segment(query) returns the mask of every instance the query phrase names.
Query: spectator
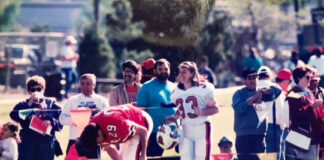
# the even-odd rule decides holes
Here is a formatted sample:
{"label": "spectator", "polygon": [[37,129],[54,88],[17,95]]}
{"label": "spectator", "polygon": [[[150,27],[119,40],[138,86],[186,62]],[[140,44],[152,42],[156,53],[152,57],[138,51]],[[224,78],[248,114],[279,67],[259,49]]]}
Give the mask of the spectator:
{"label": "spectator", "polygon": [[265,144],[266,120],[259,122],[258,117],[254,108],[258,109],[262,100],[262,90],[257,90],[258,80],[258,75],[256,69],[249,68],[244,70],[242,76],[245,87],[235,92],[233,98],[234,120],[234,130],[236,133],[236,150],[238,154],[238,159],[243,160],[251,160],[258,159],[256,153],[265,153]]}
{"label": "spectator", "polygon": [[263,65],[263,61],[261,57],[260,57],[256,48],[252,47],[249,50],[250,55],[244,60],[243,65],[244,65],[244,69],[252,68],[256,70],[257,70]]}
{"label": "spectator", "polygon": [[142,65],[142,76],[141,83],[143,84],[147,81],[151,80],[154,76],[154,66],[156,62],[153,58],[148,58],[150,59],[145,60]]}
{"label": "spectator", "polygon": [[155,63],[154,70],[156,76],[157,77],[145,83],[140,90],[138,94],[137,101],[137,105],[145,108],[146,110],[153,119],[154,124],[152,133],[149,139],[149,146],[147,152],[148,156],[161,156],[164,150],[160,148],[156,140],[156,136],[159,126],[162,125],[166,117],[175,114],[175,108],[171,108],[168,106],[172,106],[171,100],[170,96],[176,85],[169,81],[168,80],[170,73],[170,63],[165,59],[160,59]]}
{"label": "spectator", "polygon": [[283,64],[283,68],[290,69],[288,70],[293,71],[296,67],[305,66],[305,63],[301,60],[299,58],[299,53],[296,51],[292,51],[290,59],[284,62]]}
{"label": "spectator", "polygon": [[292,88],[288,93],[287,100],[289,105],[290,119],[290,127],[289,125],[290,132],[303,130],[303,132],[307,132],[310,136],[311,140],[311,143],[308,150],[304,150],[299,147],[291,145],[291,144],[286,142],[286,149],[287,147],[286,156],[287,160],[295,159],[296,156],[300,159],[310,160],[314,160],[318,158],[319,149],[319,145],[321,137],[321,132],[320,130],[322,121],[320,119],[316,108],[323,105],[323,101],[317,100],[314,99],[312,94],[308,88],[310,84],[311,79],[313,75],[311,69],[307,67],[297,67],[293,72],[293,76],[294,80],[297,85]]}
{"label": "spectator", "polygon": [[80,78],[80,83],[81,93],[78,94],[68,99],[62,112],[60,116],[59,117],[60,122],[64,125],[69,125],[70,127],[69,140],[66,152],[67,153],[72,145],[76,142],[76,140],[80,135],[81,134],[77,127],[75,122],[72,120],[70,112],[71,110],[86,109],[84,108],[92,109],[92,117],[95,113],[100,112],[97,110],[101,110],[104,108],[109,106],[107,100],[103,97],[95,93],[94,88],[95,90],[96,84],[96,76],[93,74],[86,73],[88,74],[83,74]]}
{"label": "spectator", "polygon": [[18,148],[17,143],[21,142],[20,141],[18,135],[18,125],[15,124],[11,122],[9,122],[3,125],[3,132],[1,132],[0,137],[0,159],[3,160],[17,160],[18,158]]}
{"label": "spectator", "polygon": [[[289,122],[284,121],[286,117],[288,117],[289,112],[285,112],[284,107],[285,93],[281,91],[280,86],[275,83],[271,82],[272,76],[272,72],[270,68],[266,66],[262,66],[258,71],[259,81],[257,88],[263,90],[262,96],[261,111],[257,110],[255,111],[258,113],[265,111],[267,116],[265,116],[267,123],[268,128],[266,132],[266,138],[265,136],[266,144],[266,153],[278,153],[278,159],[282,159],[284,156],[283,152],[280,147],[281,143],[281,139],[284,128],[288,127]],[[262,120],[262,116],[259,116],[259,122],[261,118]]]}
{"label": "spectator", "polygon": [[320,80],[319,84],[320,82],[319,86],[324,87],[324,57],[323,53],[322,48],[316,48],[313,52],[313,56],[311,56],[309,62],[308,60],[308,65],[315,68],[317,70],[321,80]]}
{"label": "spectator", "polygon": [[[35,159],[44,160],[53,160],[55,152],[60,150],[60,148],[55,142],[55,132],[59,131],[63,128],[59,121],[59,116],[61,112],[61,108],[51,99],[43,96],[44,91],[46,86],[44,78],[39,76],[33,76],[27,79],[27,86],[26,86],[28,93],[30,96],[27,100],[20,102],[16,105],[10,113],[11,119],[19,123],[21,127],[20,134],[21,142],[18,146],[19,160],[37,160]],[[46,125],[51,126],[50,133],[46,134],[42,134],[34,130],[29,127],[32,119],[36,119],[37,118],[42,121],[42,125]],[[33,110],[28,116],[24,117],[21,113],[28,113],[28,110]]]}
{"label": "spectator", "polygon": [[176,114],[172,116],[166,118],[166,122],[181,120],[181,128],[182,126],[181,138],[179,144],[180,155],[181,159],[210,159],[211,147],[209,146],[211,143],[211,122],[209,121],[209,117],[214,114],[218,113],[218,105],[215,98],[215,93],[214,85],[208,82],[199,74],[198,69],[196,63],[188,61],[184,61],[179,66],[178,85],[172,93],[171,96],[172,102],[178,106]]}
{"label": "spectator", "polygon": [[124,104],[129,103],[136,102],[136,100],[138,92],[142,85],[140,83],[136,82],[136,78],[139,72],[138,64],[135,61],[131,60],[127,60],[122,64],[123,74],[124,83],[115,87],[114,87],[110,93],[109,100],[110,106],[112,106]]}
{"label": "spectator", "polygon": [[64,44],[66,45],[62,48],[61,55],[60,53],[62,63],[61,67],[63,72],[65,75],[66,82],[65,91],[65,98],[68,98],[68,95],[70,90],[73,83],[77,82],[78,74],[76,70],[77,64],[78,59],[79,61],[79,56],[77,52],[76,53],[77,40],[72,36],[68,36],[65,40]]}
{"label": "spectator", "polygon": [[93,125],[87,125],[89,126],[85,127],[80,137],[76,142],[76,143],[71,146],[71,148],[67,154],[67,155],[65,160],[78,160],[97,159],[101,159],[100,151],[101,151],[97,141],[98,133],[101,127]]}
{"label": "spectator", "polygon": [[[102,147],[110,156],[114,160],[136,160],[134,159],[146,160],[146,153],[148,138],[152,130],[153,124],[151,117],[145,112],[137,108],[130,104],[118,106],[106,108],[106,109],[96,115],[91,121],[95,126],[99,126],[98,137],[95,139],[93,138],[92,142],[98,142]],[[120,146],[118,151],[115,146]]]}
{"label": "spectator", "polygon": [[312,92],[315,97],[315,99],[318,99],[324,101],[324,90],[323,88],[319,86],[319,81],[320,83],[321,78],[316,70],[315,70],[311,80],[310,82],[310,86],[309,88],[311,92]]}
{"label": "spectator", "polygon": [[209,67],[209,60],[207,56],[202,56],[199,63],[199,73],[207,78],[208,81],[215,86],[217,86],[217,81],[216,77],[214,73]]}
{"label": "spectator", "polygon": [[289,88],[290,90],[290,86],[292,79],[292,75],[290,70],[286,69],[281,69],[278,73],[276,79],[276,83],[280,86],[282,90],[285,94],[286,95],[287,95]]}
{"label": "spectator", "polygon": [[228,137],[224,136],[223,136],[219,142],[218,144],[220,151],[220,153],[225,153],[232,154],[232,148],[233,144],[232,142]]}

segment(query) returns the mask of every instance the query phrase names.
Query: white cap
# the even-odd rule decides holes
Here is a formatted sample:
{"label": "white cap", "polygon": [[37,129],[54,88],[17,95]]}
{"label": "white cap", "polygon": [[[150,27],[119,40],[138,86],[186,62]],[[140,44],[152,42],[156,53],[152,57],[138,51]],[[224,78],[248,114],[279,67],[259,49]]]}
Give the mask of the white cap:
{"label": "white cap", "polygon": [[263,73],[266,74],[271,78],[272,78],[272,72],[270,68],[266,66],[261,66],[258,70],[258,72],[257,70],[258,75]]}

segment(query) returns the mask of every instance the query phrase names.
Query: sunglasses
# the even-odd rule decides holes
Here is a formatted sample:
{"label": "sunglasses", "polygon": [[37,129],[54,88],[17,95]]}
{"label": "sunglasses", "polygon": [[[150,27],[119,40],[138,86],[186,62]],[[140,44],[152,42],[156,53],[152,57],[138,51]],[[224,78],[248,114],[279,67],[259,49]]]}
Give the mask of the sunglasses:
{"label": "sunglasses", "polygon": [[35,88],[31,88],[30,91],[33,92],[37,92],[35,91],[39,92],[42,91],[42,88],[40,87],[33,87]]}
{"label": "sunglasses", "polygon": [[309,80],[313,77],[306,75],[308,76],[303,76],[308,80]]}
{"label": "sunglasses", "polygon": [[249,80],[253,80],[258,78],[258,76],[248,76],[247,79]]}

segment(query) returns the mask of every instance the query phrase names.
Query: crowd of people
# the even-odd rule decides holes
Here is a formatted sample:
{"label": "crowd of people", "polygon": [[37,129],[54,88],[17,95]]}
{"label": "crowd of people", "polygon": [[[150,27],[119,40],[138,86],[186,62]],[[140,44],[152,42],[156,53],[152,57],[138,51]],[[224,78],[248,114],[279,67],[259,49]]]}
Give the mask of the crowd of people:
{"label": "crowd of people", "polygon": [[[216,100],[214,75],[208,67],[208,57],[203,57],[199,66],[194,61],[185,61],[179,64],[176,83],[169,81],[171,63],[164,58],[156,60],[150,58],[141,65],[132,60],[125,61],[122,65],[124,83],[114,87],[111,91],[108,98],[95,93],[96,79],[95,74],[85,73],[78,78],[81,93],[68,97],[64,107],[59,106],[53,99],[44,96],[46,83],[43,77],[33,76],[27,79],[26,85],[27,91],[30,97],[16,105],[10,113],[10,118],[17,123],[9,122],[4,124],[0,136],[0,159],[27,160],[43,159],[50,160],[63,154],[61,147],[54,133],[61,131],[64,125],[69,126],[69,140],[66,152],[66,160],[85,159],[100,159],[102,150],[107,152],[110,157],[115,160],[144,160],[150,157],[157,159],[166,159],[162,157],[164,149],[160,147],[156,138],[159,131],[159,126],[173,122],[180,123],[180,136],[179,145],[174,147],[182,160],[199,160],[211,158],[212,140],[212,127],[210,117],[219,112],[219,104]],[[218,144],[221,154],[214,155],[214,159],[220,158],[246,160],[259,159],[258,153],[275,153],[278,160],[292,160],[296,159],[315,160],[319,157],[320,146],[324,140],[324,109],[323,103],[324,97],[323,90],[320,86],[322,75],[317,62],[312,62],[313,58],[309,61],[310,66],[301,63],[297,65],[282,69],[276,74],[259,59],[255,65],[250,64],[258,56],[256,51],[251,48],[251,58],[245,62],[247,66],[242,73],[243,87],[236,91],[233,96],[232,106],[234,110],[234,130],[236,135],[234,144],[228,137],[223,137]],[[88,123],[80,130],[80,125],[73,117],[74,111],[81,111],[90,109],[90,117],[84,117]],[[235,144],[236,154],[232,153],[232,145]],[[299,138],[304,138],[303,143],[298,143]],[[171,157],[168,159],[179,159],[179,157]]]}

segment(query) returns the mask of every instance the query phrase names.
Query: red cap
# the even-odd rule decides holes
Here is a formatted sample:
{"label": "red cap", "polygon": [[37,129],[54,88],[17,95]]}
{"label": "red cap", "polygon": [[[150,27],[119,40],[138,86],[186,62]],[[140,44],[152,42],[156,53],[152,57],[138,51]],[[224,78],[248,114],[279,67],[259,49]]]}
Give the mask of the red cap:
{"label": "red cap", "polygon": [[292,75],[290,70],[286,69],[282,69],[278,72],[277,77],[278,78],[285,80],[291,80],[292,79]]}
{"label": "red cap", "polygon": [[148,59],[144,61],[142,65],[144,69],[149,70],[149,69],[153,69],[155,64],[155,60],[152,58],[148,58]]}

